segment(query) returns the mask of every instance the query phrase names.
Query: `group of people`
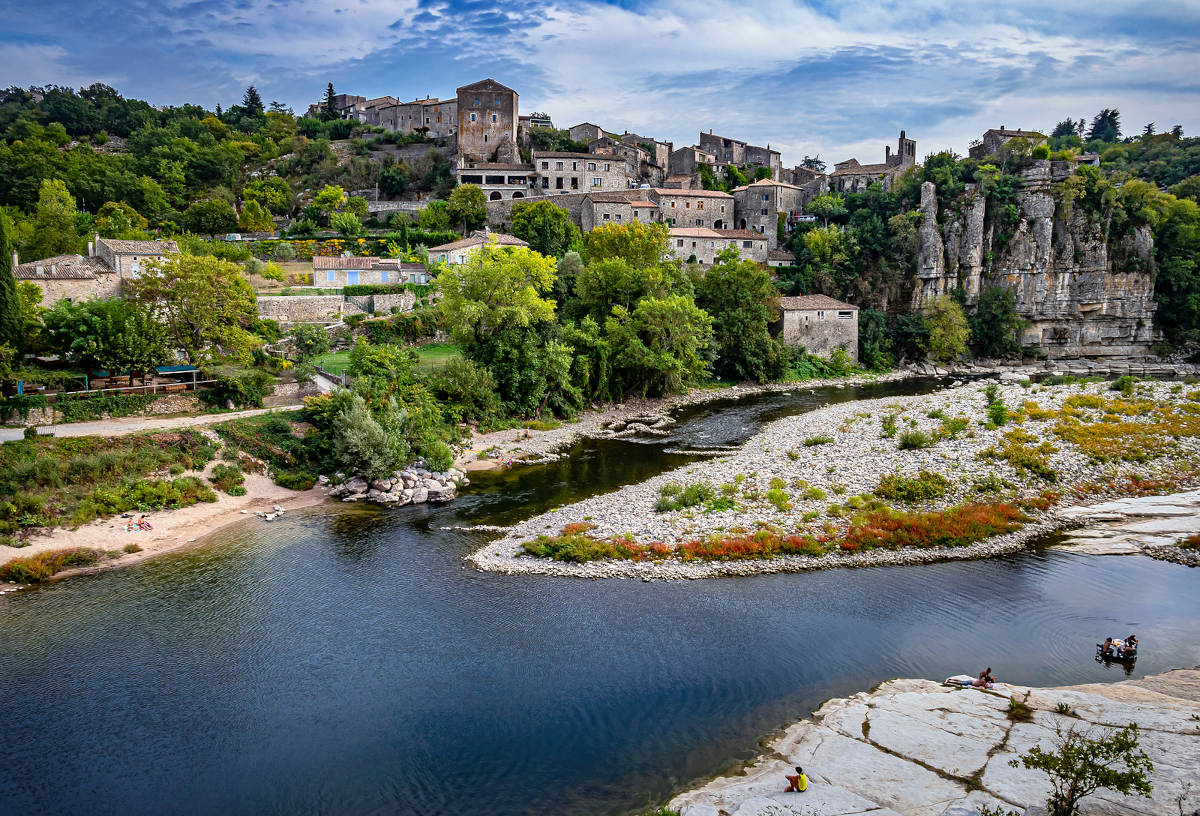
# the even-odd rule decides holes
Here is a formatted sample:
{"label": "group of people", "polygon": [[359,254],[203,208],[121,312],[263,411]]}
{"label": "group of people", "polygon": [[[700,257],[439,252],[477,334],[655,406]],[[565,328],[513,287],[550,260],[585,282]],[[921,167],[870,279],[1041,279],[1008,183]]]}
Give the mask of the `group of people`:
{"label": "group of people", "polygon": [[1124,641],[1116,640],[1107,636],[1101,647],[1102,656],[1109,658],[1114,658],[1121,659],[1135,656],[1137,649],[1137,639],[1134,634],[1130,634]]}
{"label": "group of people", "polygon": [[134,521],[131,517],[126,521],[125,532],[145,531],[149,531],[153,529],[145,515],[141,515]]}

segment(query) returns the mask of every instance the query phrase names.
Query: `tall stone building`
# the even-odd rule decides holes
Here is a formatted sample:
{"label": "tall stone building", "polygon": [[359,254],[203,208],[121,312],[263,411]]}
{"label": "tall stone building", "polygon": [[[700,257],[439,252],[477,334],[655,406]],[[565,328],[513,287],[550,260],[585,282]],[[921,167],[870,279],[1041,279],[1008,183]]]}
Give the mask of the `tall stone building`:
{"label": "tall stone building", "polygon": [[518,111],[518,94],[513,90],[490,78],[457,88],[458,148],[460,162],[493,162],[514,164],[520,161],[517,143]]}
{"label": "tall stone building", "polygon": [[830,189],[835,192],[846,193],[860,193],[865,191],[871,183],[880,183],[885,189],[889,189],[892,183],[903,171],[916,164],[916,141],[906,137],[906,132],[901,129],[897,145],[897,151],[893,154],[890,146],[885,146],[885,163],[863,165],[853,158],[837,163],[833,172],[830,176]]}

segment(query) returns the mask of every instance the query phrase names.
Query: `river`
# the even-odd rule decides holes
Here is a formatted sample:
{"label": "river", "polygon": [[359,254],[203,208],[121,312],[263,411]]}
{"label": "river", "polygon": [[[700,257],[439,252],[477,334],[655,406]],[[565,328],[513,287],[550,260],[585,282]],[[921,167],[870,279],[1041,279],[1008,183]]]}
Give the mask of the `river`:
{"label": "river", "polygon": [[840,391],[802,390],[689,409],[672,437],[651,442],[582,442],[567,460],[480,478],[450,506],[393,509],[327,504],[269,524],[255,520],[226,529],[199,546],[131,566],[0,597],[0,813],[79,814],[626,814],[662,803],[674,789],[754,755],[759,738],[808,712],[829,696],[849,694],[893,676],[942,677],[991,665],[1000,680],[1045,685],[1121,679],[1121,670],[1092,661],[1095,640],[1136,631],[1143,648],[1135,676],[1200,663],[1200,599],[1193,570],[1140,557],[1097,557],[1042,550],[986,561],[687,582],[589,581],[482,573],[464,568],[462,557],[482,542],[481,534],[446,527],[503,523],[658,472],[697,450],[738,443],[768,419],[842,399],[926,390],[934,385],[907,383]]}

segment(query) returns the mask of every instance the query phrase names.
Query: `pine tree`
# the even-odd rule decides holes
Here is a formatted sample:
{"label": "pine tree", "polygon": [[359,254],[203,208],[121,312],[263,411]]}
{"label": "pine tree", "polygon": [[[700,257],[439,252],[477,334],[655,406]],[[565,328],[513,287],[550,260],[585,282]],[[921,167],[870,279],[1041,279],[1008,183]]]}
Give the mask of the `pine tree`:
{"label": "pine tree", "polygon": [[243,97],[242,104],[248,115],[260,117],[264,115],[264,105],[260,95],[255,86],[251,85],[246,90]]}
{"label": "pine tree", "polygon": [[325,99],[322,105],[323,119],[330,120],[338,118],[335,90],[332,83],[328,83],[325,95]]}
{"label": "pine tree", "polygon": [[218,119],[223,115],[222,106],[218,103],[215,109],[215,114]]}
{"label": "pine tree", "polygon": [[1119,116],[1119,109],[1104,109],[1093,118],[1087,138],[1088,141],[1098,140],[1104,142],[1116,142],[1120,140],[1121,134]]}
{"label": "pine tree", "polygon": [[6,344],[19,350],[24,342],[20,302],[12,265],[12,248],[9,236],[9,223],[6,215],[0,214],[0,344]]}
{"label": "pine tree", "polygon": [[1155,133],[1155,123],[1151,122],[1144,126],[1143,132],[1143,136],[1153,136]]}

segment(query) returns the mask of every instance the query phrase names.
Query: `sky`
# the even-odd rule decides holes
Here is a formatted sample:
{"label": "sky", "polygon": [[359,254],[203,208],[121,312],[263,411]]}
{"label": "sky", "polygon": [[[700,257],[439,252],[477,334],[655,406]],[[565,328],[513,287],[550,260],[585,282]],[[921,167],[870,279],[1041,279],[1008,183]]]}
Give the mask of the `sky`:
{"label": "sky", "polygon": [[696,143],[701,130],[778,148],[787,167],[816,154],[831,164],[849,157],[878,163],[903,128],[916,141],[919,158],[947,147],[960,153],[988,127],[1047,130],[1066,117],[1090,119],[1100,108],[1118,107],[1126,134],[1152,121],[1160,132],[1180,123],[1189,135],[1200,135],[1200,2],[1173,0],[1111,2],[1036,0],[880,0],[850,3],[812,0],[508,0],[45,0],[33,5],[0,0],[0,85],[85,85],[99,81],[154,104],[235,105],[247,85],[302,112],[332,82],[339,92],[403,98],[451,97],[458,86],[489,76],[519,92],[520,112],[545,111],[562,128],[587,120],[617,134],[627,130],[684,146]]}

